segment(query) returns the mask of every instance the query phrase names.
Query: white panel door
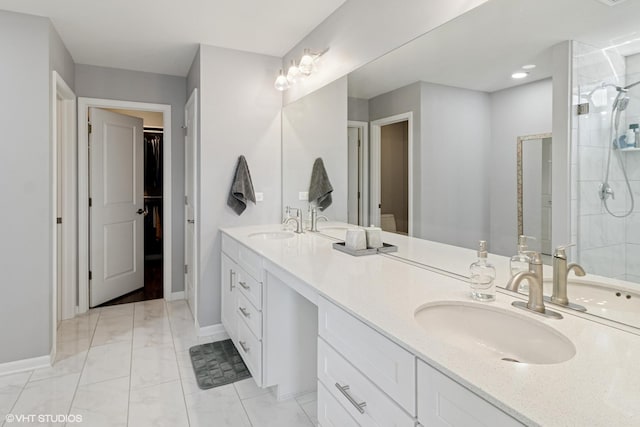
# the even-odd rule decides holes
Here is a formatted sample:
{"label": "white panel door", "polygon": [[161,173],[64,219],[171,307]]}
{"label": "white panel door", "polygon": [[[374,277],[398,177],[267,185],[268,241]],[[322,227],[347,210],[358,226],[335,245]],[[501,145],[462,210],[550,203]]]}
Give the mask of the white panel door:
{"label": "white panel door", "polygon": [[95,306],[128,293],[144,286],[144,247],[143,230],[144,222],[143,175],[143,120],[95,108],[90,108],[91,129],[89,146],[90,168],[90,197],[92,201],[90,211],[90,268],[91,272],[90,293],[90,307]]}
{"label": "white panel door", "polygon": [[197,243],[196,218],[197,210],[196,203],[197,199],[196,192],[196,160],[197,132],[197,113],[196,109],[197,101],[197,91],[194,90],[185,107],[185,123],[186,127],[185,144],[185,241],[185,295],[194,318],[197,319],[197,304],[196,300],[197,288]]}

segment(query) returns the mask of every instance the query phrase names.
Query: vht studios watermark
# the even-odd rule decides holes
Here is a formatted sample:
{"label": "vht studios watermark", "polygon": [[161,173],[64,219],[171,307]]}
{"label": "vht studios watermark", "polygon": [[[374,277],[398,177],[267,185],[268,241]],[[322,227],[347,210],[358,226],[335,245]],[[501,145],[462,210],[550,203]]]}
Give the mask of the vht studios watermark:
{"label": "vht studios watermark", "polygon": [[82,415],[66,414],[7,414],[4,420],[8,423],[76,423],[82,423],[83,421]]}

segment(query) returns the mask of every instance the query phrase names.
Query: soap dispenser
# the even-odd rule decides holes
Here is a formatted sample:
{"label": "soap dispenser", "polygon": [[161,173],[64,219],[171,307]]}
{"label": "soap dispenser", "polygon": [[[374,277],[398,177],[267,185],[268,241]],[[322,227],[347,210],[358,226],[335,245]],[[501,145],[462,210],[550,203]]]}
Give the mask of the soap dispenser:
{"label": "soap dispenser", "polygon": [[[518,239],[517,254],[510,258],[510,268],[511,278],[520,272],[529,272],[529,256],[527,255],[528,249],[527,241],[530,239],[535,241],[535,237],[523,235],[520,235]],[[523,279],[520,284],[518,291],[528,294],[528,289],[529,287],[527,279]]]}
{"label": "soap dispenser", "polygon": [[471,282],[470,282],[472,298],[478,301],[487,302],[495,300],[496,290],[495,283],[496,271],[494,266],[487,262],[487,242],[483,240],[479,242],[478,259],[475,263],[471,264],[470,269]]}

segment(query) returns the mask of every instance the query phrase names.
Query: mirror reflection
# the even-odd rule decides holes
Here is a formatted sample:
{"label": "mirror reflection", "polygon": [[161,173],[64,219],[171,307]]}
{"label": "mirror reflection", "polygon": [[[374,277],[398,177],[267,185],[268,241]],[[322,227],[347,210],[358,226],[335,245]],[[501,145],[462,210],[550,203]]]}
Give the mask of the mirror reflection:
{"label": "mirror reflection", "polygon": [[[476,248],[479,240],[488,240],[490,253],[510,257],[516,254],[519,235],[529,235],[528,248],[541,253],[545,263],[550,265],[557,248],[576,244],[566,250],[568,259],[583,266],[590,280],[570,279],[567,285],[576,298],[607,309],[596,314],[634,325],[632,303],[640,300],[637,292],[640,274],[640,201],[636,200],[640,187],[640,84],[640,38],[637,34],[640,2],[625,2],[614,8],[580,0],[520,2],[493,0],[368,64],[337,81],[283,108],[283,181],[284,205],[302,204],[314,158],[322,156],[334,188],[334,206],[326,211],[330,219],[364,226],[373,224],[391,232],[470,249]],[[538,31],[523,24],[543,22],[545,31]],[[301,110],[318,112],[313,118],[295,116]],[[304,163],[297,154],[305,151]],[[467,275],[464,269],[453,273]]]}

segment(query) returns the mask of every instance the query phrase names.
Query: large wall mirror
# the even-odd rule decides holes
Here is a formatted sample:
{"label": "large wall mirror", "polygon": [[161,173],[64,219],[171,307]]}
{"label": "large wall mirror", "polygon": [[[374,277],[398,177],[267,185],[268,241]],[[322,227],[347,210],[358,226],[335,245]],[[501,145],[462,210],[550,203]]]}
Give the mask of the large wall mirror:
{"label": "large wall mirror", "polygon": [[[611,279],[623,297],[635,304],[636,317],[640,317],[640,207],[640,121],[640,67],[640,1],[626,1],[612,7],[595,0],[492,0],[283,108],[283,203],[301,207],[315,157],[323,158],[334,187],[334,206],[329,218],[358,225],[377,224],[387,231],[473,249],[480,239],[488,240],[490,252],[508,257],[515,254],[519,234],[533,234],[536,238],[530,247],[550,256],[556,246],[575,243],[569,258],[583,265],[587,272]],[[300,111],[312,111],[315,115],[302,118]]]}

